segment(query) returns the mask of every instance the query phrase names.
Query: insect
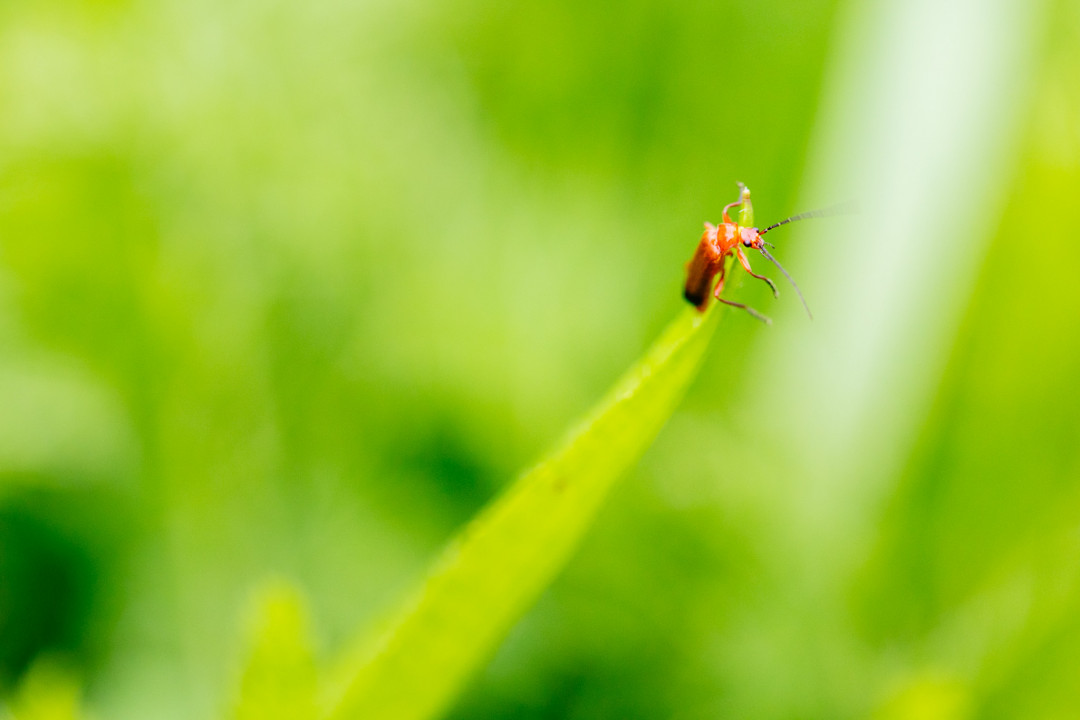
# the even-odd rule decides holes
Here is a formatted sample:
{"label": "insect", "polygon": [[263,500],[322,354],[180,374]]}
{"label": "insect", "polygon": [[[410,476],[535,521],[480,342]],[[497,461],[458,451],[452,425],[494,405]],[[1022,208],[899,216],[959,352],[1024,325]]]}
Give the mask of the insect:
{"label": "insect", "polygon": [[[718,227],[706,221],[704,232],[693,256],[687,266],[687,277],[683,296],[700,311],[704,311],[708,304],[710,293],[723,303],[746,311],[751,315],[769,325],[770,319],[747,305],[721,297],[727,272],[733,265],[728,259],[736,258],[749,275],[768,284],[775,297],[779,297],[779,292],[772,280],[753,271],[744,248],[758,250],[765,258],[774,263],[792,285],[811,319],[812,314],[798,286],[784,268],[768,251],[773,245],[763,240],[765,234],[783,225],[805,219],[835,214],[837,210],[818,210],[795,215],[760,230],[755,227],[743,227],[730,219],[729,210],[738,206],[742,211],[741,216],[752,218],[750,191],[744,184],[738,183],[739,199],[724,206],[722,216],[723,221]],[[713,281],[717,276],[718,280],[713,290]]]}

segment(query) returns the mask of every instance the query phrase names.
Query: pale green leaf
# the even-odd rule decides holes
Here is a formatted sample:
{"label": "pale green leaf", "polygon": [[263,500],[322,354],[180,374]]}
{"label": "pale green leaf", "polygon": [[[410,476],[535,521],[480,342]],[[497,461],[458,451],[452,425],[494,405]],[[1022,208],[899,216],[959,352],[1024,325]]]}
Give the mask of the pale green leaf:
{"label": "pale green leaf", "polygon": [[251,639],[240,682],[240,688],[233,714],[234,720],[304,720],[316,717],[317,669],[309,633],[306,605],[300,593],[289,584],[277,580],[256,593],[251,631]]}
{"label": "pale green leaf", "polygon": [[77,720],[84,717],[80,709],[81,701],[81,686],[77,675],[71,665],[62,658],[45,655],[35,660],[20,682],[8,707],[12,720]]}

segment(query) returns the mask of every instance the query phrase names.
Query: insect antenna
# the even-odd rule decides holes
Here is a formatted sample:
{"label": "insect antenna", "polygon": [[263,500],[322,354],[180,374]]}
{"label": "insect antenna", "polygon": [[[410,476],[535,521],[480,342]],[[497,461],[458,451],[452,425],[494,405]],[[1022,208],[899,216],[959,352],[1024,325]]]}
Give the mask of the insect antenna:
{"label": "insect antenna", "polygon": [[814,318],[799,287],[780,263],[763,247],[759,249],[760,253],[777,266],[782,273],[793,286],[811,320]]}
{"label": "insect antenna", "polygon": [[807,219],[827,217],[844,214],[851,214],[857,211],[854,202],[849,202],[827,208],[809,211],[792,216],[771,225],[759,231],[759,235],[763,235],[772,230],[790,223]]}

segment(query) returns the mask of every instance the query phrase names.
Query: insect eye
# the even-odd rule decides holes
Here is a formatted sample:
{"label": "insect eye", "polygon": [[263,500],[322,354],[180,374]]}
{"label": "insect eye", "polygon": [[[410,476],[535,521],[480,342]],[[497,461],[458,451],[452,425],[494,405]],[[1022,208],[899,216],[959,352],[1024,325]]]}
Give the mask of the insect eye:
{"label": "insect eye", "polygon": [[747,247],[751,247],[752,245],[752,240],[748,239],[743,240],[743,245]]}

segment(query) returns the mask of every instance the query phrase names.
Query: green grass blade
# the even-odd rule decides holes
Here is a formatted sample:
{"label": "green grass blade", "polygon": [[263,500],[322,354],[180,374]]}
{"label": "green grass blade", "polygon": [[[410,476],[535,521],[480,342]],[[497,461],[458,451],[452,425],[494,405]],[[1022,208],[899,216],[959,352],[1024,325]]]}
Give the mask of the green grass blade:
{"label": "green grass blade", "polygon": [[527,473],[477,515],[450,544],[433,567],[424,585],[382,632],[355,650],[340,668],[336,694],[327,701],[331,720],[419,720],[440,715],[569,559],[619,475],[638,459],[673,411],[697,370],[719,313],[702,314],[687,308],[557,451]]}

